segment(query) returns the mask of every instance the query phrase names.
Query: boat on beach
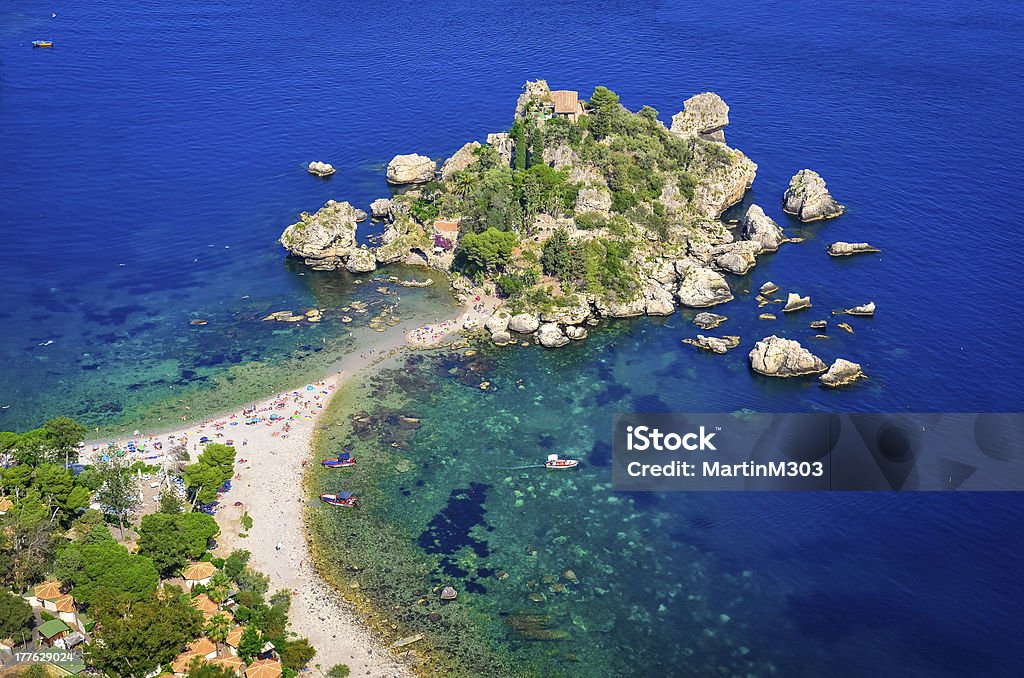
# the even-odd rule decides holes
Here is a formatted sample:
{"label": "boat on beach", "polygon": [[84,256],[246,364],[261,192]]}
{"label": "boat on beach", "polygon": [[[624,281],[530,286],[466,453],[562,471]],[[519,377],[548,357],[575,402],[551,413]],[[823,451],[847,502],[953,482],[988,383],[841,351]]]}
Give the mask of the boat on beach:
{"label": "boat on beach", "polygon": [[53,43],[49,40],[36,40],[31,43],[34,48],[53,48]]}
{"label": "boat on beach", "polygon": [[547,460],[544,465],[548,470],[566,470],[576,468],[579,464],[579,460],[573,459],[562,459],[556,454],[549,454]]}
{"label": "boat on beach", "polygon": [[356,507],[358,499],[350,492],[340,492],[336,494],[323,494],[319,495],[322,502],[332,506],[343,507]]}
{"label": "boat on beach", "polygon": [[343,468],[354,467],[356,464],[356,460],[352,459],[350,452],[343,452],[335,458],[330,458],[322,460],[322,465],[326,468]]}

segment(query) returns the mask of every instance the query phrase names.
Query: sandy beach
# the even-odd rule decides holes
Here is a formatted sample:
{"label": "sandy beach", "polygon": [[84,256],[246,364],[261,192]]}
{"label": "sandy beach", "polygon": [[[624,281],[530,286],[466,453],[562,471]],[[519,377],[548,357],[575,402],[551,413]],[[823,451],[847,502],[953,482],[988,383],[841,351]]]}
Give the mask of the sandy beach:
{"label": "sandy beach", "polygon": [[[230,490],[222,495],[215,516],[221,529],[216,554],[224,558],[235,548],[251,551],[250,565],[270,576],[270,590],[292,591],[291,630],[310,641],[317,653],[311,665],[319,664],[324,672],[339,662],[350,666],[353,676],[393,677],[414,675],[406,665],[368,631],[368,627],[334,589],[317,574],[310,553],[303,513],[313,500],[305,496],[302,485],[306,463],[312,463],[311,444],[317,421],[342,382],[380,367],[411,347],[421,348],[442,342],[463,327],[479,325],[493,311],[493,303],[481,300],[451,316],[413,329],[394,328],[375,337],[372,347],[347,355],[326,378],[296,390],[277,394],[245,408],[170,431],[149,434],[145,431],[114,441],[123,448],[131,439],[139,451],[134,454],[158,466],[163,453],[186,439],[189,453],[194,456],[201,451],[201,438],[236,446],[236,473]],[[246,511],[254,522],[249,536],[242,537],[241,517]],[[142,511],[155,511],[155,502],[148,495]],[[94,456],[98,451],[89,451],[83,457]]]}

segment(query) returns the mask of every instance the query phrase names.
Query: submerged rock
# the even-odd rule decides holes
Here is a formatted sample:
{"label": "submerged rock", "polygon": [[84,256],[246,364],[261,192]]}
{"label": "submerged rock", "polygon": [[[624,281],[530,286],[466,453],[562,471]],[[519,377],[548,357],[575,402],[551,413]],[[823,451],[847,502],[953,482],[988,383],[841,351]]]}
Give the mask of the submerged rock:
{"label": "submerged rock", "polygon": [[693,318],[693,323],[702,329],[707,330],[713,329],[728,319],[726,316],[708,312],[700,312]]}
{"label": "submerged rock", "polygon": [[680,303],[685,306],[699,308],[714,306],[732,300],[733,296],[726,280],[720,273],[709,268],[692,265],[680,271],[681,279],[680,285],[677,295]]}
{"label": "submerged rock", "polygon": [[845,314],[856,316],[869,317],[874,315],[876,307],[874,302],[870,302],[865,304],[859,305],[845,310]]}
{"label": "submerged rock", "polygon": [[826,367],[822,360],[803,347],[796,341],[779,337],[772,335],[757,342],[748,355],[751,367],[754,371],[766,376],[781,377],[793,377],[816,373],[824,371]]}
{"label": "submerged rock", "polygon": [[387,183],[398,185],[429,182],[435,178],[436,162],[425,156],[414,154],[396,155],[388,164],[386,174]]}
{"label": "submerged rock", "polygon": [[860,253],[876,253],[881,251],[865,242],[853,243],[838,241],[829,245],[827,251],[830,256],[847,256]]}
{"label": "submerged rock", "polygon": [[701,335],[697,335],[696,339],[687,338],[682,340],[686,344],[692,345],[700,349],[712,352],[718,354],[724,354],[729,350],[739,345],[739,337],[730,335],[722,337],[716,337]]}
{"label": "submerged rock", "polygon": [[790,292],[787,301],[783,309],[783,312],[792,312],[812,307],[809,296],[801,297],[798,294]]}
{"label": "submerged rock", "polygon": [[859,379],[866,378],[862,370],[861,365],[838,357],[833,363],[826,372],[819,377],[820,382],[825,386],[833,388],[853,383]]}
{"label": "submerged rock", "polygon": [[744,216],[740,231],[740,237],[745,240],[759,242],[765,252],[774,252],[786,240],[783,230],[776,222],[766,215],[760,206],[752,203]]}
{"label": "submerged rock", "polygon": [[825,181],[814,171],[807,169],[803,169],[793,176],[783,198],[783,208],[785,212],[797,216],[800,220],[805,222],[831,218],[842,214],[845,207],[832,198],[826,187]]}

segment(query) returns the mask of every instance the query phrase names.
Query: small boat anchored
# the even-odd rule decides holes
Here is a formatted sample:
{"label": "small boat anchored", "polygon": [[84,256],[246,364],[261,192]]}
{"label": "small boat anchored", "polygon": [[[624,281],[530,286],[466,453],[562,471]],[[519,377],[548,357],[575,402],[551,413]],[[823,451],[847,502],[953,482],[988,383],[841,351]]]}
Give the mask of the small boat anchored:
{"label": "small boat anchored", "polygon": [[34,48],[52,48],[54,43],[50,40],[36,40],[31,43]]}
{"label": "small boat anchored", "polygon": [[344,507],[356,507],[358,500],[351,492],[340,492],[336,494],[321,494],[320,497],[321,501],[331,506]]}
{"label": "small boat anchored", "polygon": [[579,460],[573,459],[562,459],[556,454],[549,454],[547,460],[544,465],[548,470],[566,470],[576,468],[579,464]]}
{"label": "small boat anchored", "polygon": [[354,467],[356,464],[356,460],[351,458],[351,454],[348,452],[343,452],[335,458],[330,458],[322,460],[322,466],[326,468],[343,468]]}

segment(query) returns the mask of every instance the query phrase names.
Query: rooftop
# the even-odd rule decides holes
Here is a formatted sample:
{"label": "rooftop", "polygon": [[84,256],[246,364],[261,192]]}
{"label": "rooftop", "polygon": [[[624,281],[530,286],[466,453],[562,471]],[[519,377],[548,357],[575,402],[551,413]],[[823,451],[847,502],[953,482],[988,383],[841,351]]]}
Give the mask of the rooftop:
{"label": "rooftop", "polygon": [[61,590],[61,583],[55,580],[50,580],[37,585],[34,590],[34,596],[41,600],[51,601],[56,600],[62,596]]}
{"label": "rooftop", "polygon": [[186,567],[183,574],[184,579],[190,581],[197,581],[210,578],[217,572],[217,568],[210,562],[194,562]]}
{"label": "rooftop", "polygon": [[459,232],[459,222],[455,221],[435,220],[434,225],[435,230],[440,232],[455,233]]}
{"label": "rooftop", "polygon": [[210,596],[204,593],[197,596],[191,600],[192,606],[205,613],[216,613],[219,609],[218,605],[208,597]]}
{"label": "rooftop", "polygon": [[52,619],[45,622],[38,627],[39,633],[49,640],[60,634],[71,630],[70,627],[61,620],[57,619]]}
{"label": "rooftop", "polygon": [[282,671],[282,666],[279,661],[266,659],[253,662],[247,669],[245,673],[246,678],[279,678]]}
{"label": "rooftop", "polygon": [[555,108],[555,113],[560,114],[569,114],[576,113],[578,109],[578,92],[570,90],[553,90],[551,95]]}

